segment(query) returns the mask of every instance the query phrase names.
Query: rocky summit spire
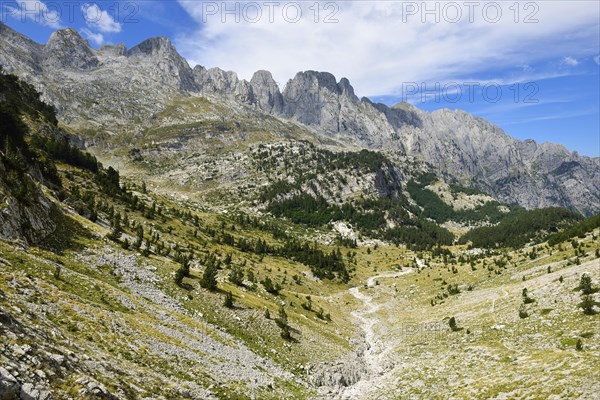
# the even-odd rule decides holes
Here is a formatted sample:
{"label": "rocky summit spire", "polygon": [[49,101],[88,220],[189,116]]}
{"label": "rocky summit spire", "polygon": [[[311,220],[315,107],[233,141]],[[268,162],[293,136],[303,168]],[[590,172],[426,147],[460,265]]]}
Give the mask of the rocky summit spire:
{"label": "rocky summit spire", "polygon": [[279,114],[283,111],[284,100],[276,81],[273,78],[271,72],[264,70],[256,71],[250,81],[255,97],[256,104],[260,109],[273,114]]}

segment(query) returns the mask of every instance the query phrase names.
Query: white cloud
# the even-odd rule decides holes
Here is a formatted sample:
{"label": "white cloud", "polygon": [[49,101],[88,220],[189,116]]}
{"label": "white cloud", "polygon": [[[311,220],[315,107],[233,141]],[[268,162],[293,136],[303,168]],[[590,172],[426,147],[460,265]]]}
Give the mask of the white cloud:
{"label": "white cloud", "polygon": [[51,27],[57,29],[61,28],[61,11],[57,3],[53,3],[49,6],[42,1],[34,0],[20,0],[14,4],[18,6],[16,8],[9,3],[0,5],[6,9],[1,11],[3,15],[9,15],[19,20],[23,21],[27,18],[39,24]]}
{"label": "white cloud", "polygon": [[[237,10],[239,22],[235,21],[236,15],[223,13],[221,2],[201,2],[189,0],[179,0],[180,4],[198,23],[198,29],[175,39],[177,46],[185,57],[208,67],[216,66],[238,72],[239,76],[248,80],[257,69],[269,69],[281,86],[298,71],[310,69],[333,72],[337,78],[348,77],[360,96],[392,95],[399,92],[403,82],[445,82],[483,76],[494,79],[507,76],[487,76],[490,71],[512,71],[522,65],[537,66],[541,62],[564,57],[565,53],[577,58],[594,55],[588,52],[598,48],[598,3],[585,1],[537,2],[525,9],[524,3],[518,3],[521,8],[518,16],[509,8],[514,2],[495,2],[502,6],[501,17],[494,23],[496,9],[484,2],[474,9],[468,9],[463,2],[430,2],[429,7],[438,6],[439,23],[434,22],[436,14],[423,14],[423,2],[355,1],[331,3],[318,2],[319,14],[315,14],[315,2],[280,2],[279,6],[267,7],[268,2],[245,3],[226,2],[227,10]],[[296,16],[296,4],[301,4],[302,17],[296,22],[291,22]],[[457,16],[455,5],[459,6],[460,18],[456,23],[449,22]],[[256,7],[247,4],[259,4],[262,14],[257,17]],[[324,23],[328,16],[339,22]],[[535,68],[540,73],[549,73]]]}
{"label": "white cloud", "polygon": [[85,20],[88,27],[107,33],[120,32],[122,28],[121,24],[115,20],[107,11],[103,10],[95,3],[86,3],[81,8]]}
{"label": "white cloud", "polygon": [[580,62],[576,59],[570,56],[566,56],[562,61],[562,62],[564,65],[573,66],[577,66],[579,63]]}
{"label": "white cloud", "polygon": [[83,33],[87,39],[91,41],[97,45],[97,46],[101,46],[104,42],[104,36],[100,33],[95,33],[89,30],[89,29],[85,28],[81,29],[81,33]]}
{"label": "white cloud", "polygon": [[600,55],[599,55],[595,57],[594,56],[594,60],[596,64],[600,65]]}

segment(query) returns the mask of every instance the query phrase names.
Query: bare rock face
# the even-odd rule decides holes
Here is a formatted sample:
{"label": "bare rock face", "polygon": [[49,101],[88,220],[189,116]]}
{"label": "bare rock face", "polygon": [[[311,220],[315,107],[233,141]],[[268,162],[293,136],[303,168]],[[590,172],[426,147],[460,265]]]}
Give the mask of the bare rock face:
{"label": "bare rock face", "polygon": [[351,139],[366,147],[377,148],[394,140],[395,134],[394,130],[382,114],[368,101],[360,101],[356,96],[352,87],[346,78],[342,78],[338,84],[332,74],[324,72],[308,71],[300,72],[291,80],[287,84],[283,93],[284,103],[283,116],[297,121],[321,131],[327,135],[339,138]]}
{"label": "bare rock face", "polygon": [[[17,240],[27,244],[36,244],[53,233],[57,226],[55,218],[58,213],[58,207],[45,196],[27,174],[21,178],[21,186],[17,188],[8,186],[4,179],[0,179],[0,240]],[[0,176],[7,176],[8,172],[4,164],[0,160]],[[13,196],[18,190],[24,199],[17,199]]]}
{"label": "bare rock face", "polygon": [[21,390],[21,386],[13,375],[3,367],[0,367],[0,400],[15,400],[19,399],[19,394]]}
{"label": "bare rock face", "polygon": [[204,94],[211,95],[215,95],[222,98],[236,101],[242,104],[250,105],[255,103],[255,97],[252,85],[248,82],[244,80],[240,80],[235,72],[229,71],[225,71],[219,68],[215,68],[207,69],[201,66],[196,66],[193,71],[194,80],[196,84],[197,90]]}
{"label": "bare rock face", "polygon": [[0,63],[6,71],[18,73],[21,76],[26,77],[41,73],[42,69],[43,49],[44,46],[37,43],[25,36],[18,33],[2,23],[0,23]]}
{"label": "bare rock face", "polygon": [[156,63],[154,68],[150,71],[154,76],[159,77],[169,86],[178,88],[187,91],[193,91],[197,90],[197,86],[194,80],[192,70],[185,59],[180,56],[173,45],[167,37],[159,37],[148,39],[139,44],[131,49],[126,53],[129,63],[146,63],[150,60],[154,60]]}
{"label": "bare rock face", "polygon": [[394,124],[400,139],[405,145],[407,154],[423,159],[441,171],[468,183],[473,182],[483,190],[501,201],[518,204],[528,208],[555,206],[570,208],[588,215],[600,211],[600,168],[597,160],[571,153],[563,146],[549,143],[539,144],[531,140],[519,141],[508,135],[500,128],[484,120],[459,110],[453,111],[445,109],[429,113],[415,109],[408,113],[399,115],[397,111],[388,112],[390,122]]}
{"label": "bare rock face", "polygon": [[71,29],[66,29],[53,32],[43,50],[44,58],[43,64],[45,69],[64,70],[72,69],[77,70],[90,70],[98,67],[99,62],[88,42],[81,37],[77,32]]}
{"label": "bare rock face", "polygon": [[261,70],[256,72],[255,72],[250,82],[255,96],[256,105],[262,110],[268,113],[275,114],[281,114],[284,106],[284,100],[277,84],[269,71]]}
{"label": "bare rock face", "polygon": [[316,126],[322,129],[326,132],[339,132],[339,115],[340,95],[341,91],[337,84],[335,77],[331,74],[325,72],[307,71],[305,72],[299,72],[294,79],[290,80],[286,86],[284,93],[285,103],[283,114],[287,117],[292,118],[308,126]]}
{"label": "bare rock face", "polygon": [[68,29],[55,32],[46,45],[40,45],[0,23],[0,62],[7,71],[20,75],[44,94],[44,99],[56,106],[61,121],[74,127],[113,132],[139,132],[175,98],[202,95],[242,112],[249,109],[302,123],[326,137],[364,148],[395,151],[431,164],[441,173],[455,178],[467,185],[474,185],[502,201],[515,202],[525,207],[562,206],[588,214],[600,212],[600,160],[568,152],[563,146],[529,141],[518,141],[493,124],[459,110],[438,110],[430,114],[404,102],[391,107],[358,98],[348,80],[343,78],[338,82],[331,73],[312,71],[299,72],[281,91],[268,71],[257,71],[249,82],[238,78],[235,72],[197,66],[192,70],[166,37],[148,39],[128,51],[123,45],[105,46],[95,51],[75,31]]}

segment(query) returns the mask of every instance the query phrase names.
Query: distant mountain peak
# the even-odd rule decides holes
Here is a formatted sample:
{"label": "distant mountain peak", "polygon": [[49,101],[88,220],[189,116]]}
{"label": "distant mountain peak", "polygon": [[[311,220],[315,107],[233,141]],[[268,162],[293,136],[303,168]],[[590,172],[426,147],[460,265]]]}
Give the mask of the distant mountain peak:
{"label": "distant mountain peak", "polygon": [[95,68],[100,64],[87,40],[83,39],[78,32],[70,28],[59,30],[52,33],[47,43],[44,47],[45,60],[43,65],[52,69],[70,69],[87,70]]}
{"label": "distant mountain peak", "polygon": [[163,36],[158,37],[150,38],[143,41],[129,50],[127,55],[133,56],[141,54],[146,55],[153,55],[176,52],[175,48],[167,37]]}

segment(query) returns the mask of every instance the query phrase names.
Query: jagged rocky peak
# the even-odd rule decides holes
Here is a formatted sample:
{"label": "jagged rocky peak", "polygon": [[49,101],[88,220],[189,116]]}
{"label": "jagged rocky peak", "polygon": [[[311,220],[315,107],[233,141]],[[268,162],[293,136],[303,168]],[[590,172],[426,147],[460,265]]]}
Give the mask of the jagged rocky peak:
{"label": "jagged rocky peak", "polygon": [[255,97],[256,104],[260,109],[270,113],[280,114],[283,109],[284,100],[277,83],[273,78],[271,72],[264,70],[259,70],[254,73],[250,81]]}
{"label": "jagged rocky peak", "polygon": [[308,70],[309,71],[298,72],[294,78],[288,82],[285,89],[300,89],[312,92],[324,89],[326,89],[335,94],[345,94],[351,97],[355,98],[354,90],[346,78],[342,78],[339,83],[337,81],[334,75],[328,72],[323,72]]}
{"label": "jagged rocky peak", "polygon": [[251,84],[256,87],[261,87],[267,89],[271,92],[275,90],[279,91],[279,88],[271,73],[266,70],[257,70],[253,75],[250,81]]}
{"label": "jagged rocky peak", "polygon": [[404,101],[402,101],[393,105],[391,108],[397,110],[401,110],[411,112],[415,112],[419,111],[418,108],[408,102]]}
{"label": "jagged rocky peak", "polygon": [[211,68],[207,71],[209,76],[215,84],[218,90],[230,90],[235,88],[239,81],[238,77],[236,73],[232,71],[225,71],[217,67],[213,67],[215,68]]}
{"label": "jagged rocky peak", "polygon": [[423,111],[418,109],[418,108],[407,102],[402,101],[393,105],[391,108],[382,103],[378,103],[374,106],[381,112],[384,113],[389,123],[395,128],[401,128],[405,126],[411,126],[421,128],[423,127]]}
{"label": "jagged rocky peak", "polygon": [[132,48],[128,51],[127,55],[131,57],[142,56],[153,56],[173,58],[173,57],[182,58],[177,51],[169,39],[165,36],[160,36],[145,40]]}
{"label": "jagged rocky peak", "polygon": [[184,91],[194,92],[198,90],[198,86],[195,81],[193,71],[185,59],[179,54],[174,46],[168,38],[163,36],[148,39],[130,49],[126,54],[128,59],[138,61],[144,61],[147,66],[151,65],[149,73],[159,82]]}
{"label": "jagged rocky peak", "polygon": [[82,38],[78,32],[70,28],[53,32],[44,48],[45,59],[44,62],[44,67],[52,69],[66,69],[89,70],[98,67],[99,63],[94,51],[86,40]]}
{"label": "jagged rocky peak", "polygon": [[210,93],[220,93],[226,95],[234,94],[239,91],[246,91],[250,90],[247,82],[239,80],[237,74],[232,71],[225,71],[217,67],[208,69],[198,65],[194,67],[193,74],[196,84],[200,87],[203,92]]}
{"label": "jagged rocky peak", "polygon": [[10,43],[16,45],[24,47],[32,48],[36,50],[41,50],[44,46],[34,41],[28,37],[14,30],[2,22],[0,20],[0,35],[5,41]]}
{"label": "jagged rocky peak", "polygon": [[7,72],[25,74],[35,76],[42,74],[41,60],[44,46],[17,32],[1,22],[0,23],[0,63]]}
{"label": "jagged rocky peak", "polygon": [[340,94],[347,97],[351,98],[355,100],[359,100],[358,99],[354,92],[354,89],[347,78],[343,77],[338,84],[338,89],[340,90]]}

